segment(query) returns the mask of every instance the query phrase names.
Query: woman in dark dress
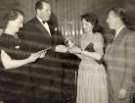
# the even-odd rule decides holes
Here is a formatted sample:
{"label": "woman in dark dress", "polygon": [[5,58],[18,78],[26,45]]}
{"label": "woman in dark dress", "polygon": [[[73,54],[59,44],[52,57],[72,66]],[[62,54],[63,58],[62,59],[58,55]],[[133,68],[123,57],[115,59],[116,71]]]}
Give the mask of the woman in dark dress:
{"label": "woman in dark dress", "polygon": [[[26,103],[27,100],[30,103],[29,99],[26,99],[25,97],[29,97],[32,94],[28,91],[30,87],[28,87],[29,84],[28,84],[30,79],[30,76],[29,76],[28,72],[25,71],[25,69],[28,67],[28,65],[25,65],[36,61],[38,58],[42,58],[43,56],[45,56],[45,53],[41,52],[34,53],[29,55],[29,53],[26,53],[21,50],[21,47],[23,44],[22,41],[19,38],[17,34],[17,33],[19,30],[23,26],[23,21],[24,21],[24,14],[21,11],[14,9],[10,11],[5,16],[3,20],[3,25],[2,24],[3,32],[0,38],[0,100],[3,100],[4,101],[4,103],[16,103],[18,101],[19,103],[25,102]],[[24,100],[24,97],[26,100]],[[20,70],[20,68],[22,69]]]}

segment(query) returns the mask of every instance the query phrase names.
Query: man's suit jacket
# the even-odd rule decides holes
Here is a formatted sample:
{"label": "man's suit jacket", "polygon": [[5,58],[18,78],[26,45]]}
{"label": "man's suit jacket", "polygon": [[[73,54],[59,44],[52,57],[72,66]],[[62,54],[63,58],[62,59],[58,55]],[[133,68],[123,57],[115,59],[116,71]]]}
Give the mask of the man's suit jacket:
{"label": "man's suit jacket", "polygon": [[[53,51],[53,49],[49,51],[48,51],[46,56],[42,59],[39,59],[36,63],[32,63],[30,66],[29,70],[31,75],[32,75],[31,79],[32,83],[30,84],[34,84],[32,91],[34,91],[33,94],[33,98],[37,98],[37,102],[44,103],[46,101],[50,103],[54,103],[62,101],[62,103],[68,100],[67,102],[71,100],[73,102],[75,99],[76,92],[75,79],[75,70],[77,70],[80,62],[80,58],[79,60],[75,55],[67,53],[57,53]],[[23,45],[24,45],[22,49],[23,50],[27,52],[35,52],[46,48],[49,47],[55,48],[55,46],[60,44],[64,44],[64,40],[59,30],[57,30],[56,25],[54,22],[50,21],[48,22],[52,36],[50,38],[50,36],[47,31],[37,19],[36,17],[25,24],[24,25],[24,26],[20,32],[21,35],[20,36],[23,40]]]}
{"label": "man's suit jacket", "polygon": [[[119,34],[117,38],[114,40],[112,44],[107,47],[105,55],[105,59],[107,67],[108,74],[109,80],[109,88],[110,93],[113,98],[111,99],[111,103],[129,103],[129,94],[135,90],[135,84],[134,80],[135,74],[134,75],[135,71],[135,32],[127,29],[128,28],[124,28]],[[123,101],[118,98],[119,93],[122,88],[126,89],[128,92],[128,94],[125,101],[125,98]]]}
{"label": "man's suit jacket", "polygon": [[[51,47],[59,44],[64,44],[64,40],[62,36],[58,30],[57,31],[57,27],[55,31],[55,27],[52,25],[50,24],[52,23],[48,22],[50,29],[52,37],[51,35],[50,37],[50,34],[48,32],[43,26],[37,18],[36,17],[26,23],[22,29],[19,34],[22,39],[24,39],[27,44],[28,42],[28,45],[32,46],[32,45],[40,48],[34,48],[35,50],[32,51],[36,51],[41,50],[41,48],[44,49],[51,46]],[[29,49],[28,47],[27,50]]]}
{"label": "man's suit jacket", "polygon": [[[29,68],[31,72],[32,78],[31,78],[33,86],[33,98],[35,98],[35,101],[38,102],[42,103],[49,101],[47,102],[55,101],[59,101],[61,98],[61,89],[62,77],[62,73],[61,60],[59,56],[59,53],[54,52],[52,48],[51,50],[48,51],[45,57],[46,58],[38,59],[36,63],[32,63]],[[54,48],[56,46],[54,45],[63,44],[64,41],[62,37],[58,32],[53,29],[56,29],[50,26],[50,30],[52,34],[51,35],[53,36],[50,36],[48,32],[39,21],[37,18],[33,18],[33,19],[27,22],[24,26],[20,32],[21,35],[20,36],[23,40],[24,45],[23,50],[31,53],[39,51],[46,48],[50,47]]]}

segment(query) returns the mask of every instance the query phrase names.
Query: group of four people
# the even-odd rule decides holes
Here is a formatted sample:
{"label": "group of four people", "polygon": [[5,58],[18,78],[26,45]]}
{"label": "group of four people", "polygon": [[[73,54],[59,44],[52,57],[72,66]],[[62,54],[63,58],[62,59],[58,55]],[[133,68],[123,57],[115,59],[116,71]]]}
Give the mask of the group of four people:
{"label": "group of four people", "polygon": [[[108,11],[107,21],[109,28],[115,30],[115,36],[113,41],[106,49],[104,55],[104,49],[103,28],[99,24],[97,17],[94,13],[88,13],[81,16],[82,27],[83,29],[83,34],[80,41],[80,47],[78,47],[74,44],[68,47],[64,46],[64,41],[62,37],[57,34],[52,34],[49,28],[48,21],[51,15],[51,8],[49,3],[41,0],[42,1],[37,2],[35,7],[36,11],[36,17],[28,22],[23,27],[24,15],[21,11],[17,10],[12,10],[5,16],[4,20],[5,22],[3,26],[3,33],[0,38],[1,60],[1,77],[0,81],[1,83],[0,87],[4,86],[6,89],[2,91],[8,93],[6,81],[2,80],[2,76],[12,72],[17,72],[12,68],[20,68],[25,71],[25,68],[29,70],[33,69],[35,71],[32,76],[36,75],[36,69],[38,69],[38,72],[43,72],[42,70],[48,69],[57,68],[61,65],[58,61],[56,52],[68,52],[78,56],[81,60],[78,71],[77,84],[77,93],[76,102],[79,103],[130,103],[131,99],[131,96],[134,92],[134,71],[135,65],[134,61],[135,57],[135,48],[134,44],[135,40],[135,32],[128,29],[124,21],[124,13],[123,9],[117,8],[113,8]],[[33,91],[33,93],[27,93],[27,97],[32,94],[32,95],[36,95],[32,102],[39,102],[43,103],[46,102],[51,103],[58,102],[58,103],[61,101],[55,101],[60,98],[54,97],[55,93],[52,91],[57,91],[54,87],[49,90],[48,86],[55,85],[52,77],[50,80],[45,86],[40,83],[46,82],[39,79],[33,81],[31,77],[31,81],[34,82],[31,88]],[[10,103],[14,103],[17,101],[23,100],[18,96],[20,92],[18,88],[18,95],[11,94],[8,99],[1,94],[1,98]],[[27,79],[26,84],[22,85],[25,87],[29,80],[29,74],[25,74]],[[42,88],[52,92],[45,93],[40,89]],[[11,69],[11,71],[6,71],[2,68]],[[17,77],[11,76],[11,78],[17,80]],[[47,52],[43,49],[50,48]],[[104,61],[106,65],[106,70],[103,64]],[[32,66],[27,64],[34,62]],[[16,56],[17,51],[21,54]],[[38,89],[33,90],[35,86]],[[21,35],[17,35],[18,31]],[[46,74],[42,74],[43,78]],[[23,92],[27,92],[27,90],[23,90]],[[20,27],[23,30],[19,31]],[[20,82],[18,79],[18,86]],[[54,62],[55,58],[57,60]],[[9,87],[13,85],[10,84]]]}

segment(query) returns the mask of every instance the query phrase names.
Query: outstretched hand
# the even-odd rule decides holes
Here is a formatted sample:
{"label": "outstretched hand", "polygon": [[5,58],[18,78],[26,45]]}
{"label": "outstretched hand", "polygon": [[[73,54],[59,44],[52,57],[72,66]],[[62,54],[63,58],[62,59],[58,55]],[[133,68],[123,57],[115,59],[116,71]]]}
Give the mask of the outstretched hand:
{"label": "outstretched hand", "polygon": [[39,58],[44,58],[46,53],[46,51],[38,51],[40,52],[32,53],[28,58],[29,62],[34,62]]}
{"label": "outstretched hand", "polygon": [[35,62],[40,56],[40,54],[38,53],[33,53],[28,57],[28,61],[31,62]]}
{"label": "outstretched hand", "polygon": [[68,48],[66,46],[62,45],[57,45],[55,49],[56,52],[59,52],[64,53],[68,51]]}
{"label": "outstretched hand", "polygon": [[67,50],[71,53],[76,53],[74,54],[78,53],[81,53],[81,49],[76,46],[73,46]]}

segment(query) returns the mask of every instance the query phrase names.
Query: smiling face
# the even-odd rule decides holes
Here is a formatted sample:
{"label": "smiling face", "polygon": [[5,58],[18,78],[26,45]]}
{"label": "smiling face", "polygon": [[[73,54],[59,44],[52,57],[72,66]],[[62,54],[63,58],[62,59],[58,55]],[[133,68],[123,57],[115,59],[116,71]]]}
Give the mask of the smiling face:
{"label": "smiling face", "polygon": [[19,14],[18,14],[17,18],[14,20],[9,21],[9,22],[12,27],[12,31],[15,33],[17,33],[20,29],[21,28],[23,27],[24,18],[23,15]]}
{"label": "smiling face", "polygon": [[51,8],[50,4],[43,2],[42,5],[42,9],[38,9],[37,11],[39,15],[42,20],[47,21],[50,19],[51,13]]}
{"label": "smiling face", "polygon": [[114,12],[115,11],[110,11],[108,14],[106,21],[110,29],[115,29],[116,27],[117,22],[117,18],[118,18]]}
{"label": "smiling face", "polygon": [[93,26],[90,22],[86,21],[83,17],[82,22],[82,27],[84,32],[87,33],[93,30]]}

